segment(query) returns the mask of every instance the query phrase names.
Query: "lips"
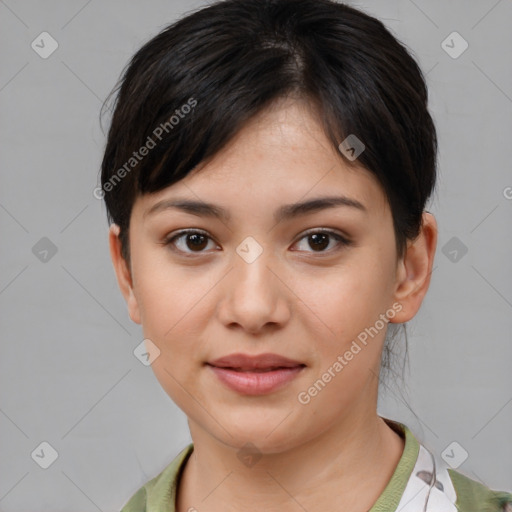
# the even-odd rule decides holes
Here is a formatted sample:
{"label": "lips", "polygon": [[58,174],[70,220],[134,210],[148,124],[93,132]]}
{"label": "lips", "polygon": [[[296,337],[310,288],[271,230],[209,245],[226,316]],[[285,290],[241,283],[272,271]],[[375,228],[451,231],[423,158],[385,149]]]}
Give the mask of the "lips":
{"label": "lips", "polygon": [[241,395],[264,395],[278,391],[290,383],[301,374],[306,366],[305,364],[276,354],[267,353],[253,356],[239,353],[230,355],[205,363],[223,385]]}
{"label": "lips", "polygon": [[275,369],[302,367],[307,366],[299,361],[293,360],[277,354],[267,353],[256,355],[252,355],[240,353],[236,353],[216,359],[207,363],[211,366],[222,368],[230,369],[242,372],[260,372],[262,373],[277,370]]}

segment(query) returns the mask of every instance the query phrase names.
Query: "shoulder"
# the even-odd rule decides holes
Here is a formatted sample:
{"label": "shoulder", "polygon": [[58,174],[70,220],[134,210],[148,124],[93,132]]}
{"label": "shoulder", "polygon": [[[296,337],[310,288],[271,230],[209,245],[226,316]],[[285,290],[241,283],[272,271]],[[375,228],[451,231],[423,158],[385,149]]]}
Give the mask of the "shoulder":
{"label": "shoulder", "polygon": [[457,495],[457,509],[461,512],[512,512],[512,493],[493,490],[457,471],[449,468],[447,470]]}
{"label": "shoulder", "polygon": [[179,479],[187,459],[193,451],[193,443],[189,443],[159,474],[144,484],[129,500],[119,512],[158,512],[162,511],[169,512],[174,512],[176,491]]}
{"label": "shoulder", "polygon": [[147,496],[146,488],[147,487],[143,486],[133,495],[121,510],[120,512],[146,512],[146,508]]}
{"label": "shoulder", "polygon": [[399,489],[402,493],[401,500],[396,510],[407,510],[416,511],[422,509],[421,503],[428,503],[427,511],[436,511],[441,510],[453,512],[512,512],[512,493],[494,490],[485,485],[450,467],[444,460],[428,450],[424,445],[420,443],[406,425],[394,422],[405,432],[406,442],[404,452],[400,464],[406,469],[404,472],[408,480],[406,485],[404,479]]}

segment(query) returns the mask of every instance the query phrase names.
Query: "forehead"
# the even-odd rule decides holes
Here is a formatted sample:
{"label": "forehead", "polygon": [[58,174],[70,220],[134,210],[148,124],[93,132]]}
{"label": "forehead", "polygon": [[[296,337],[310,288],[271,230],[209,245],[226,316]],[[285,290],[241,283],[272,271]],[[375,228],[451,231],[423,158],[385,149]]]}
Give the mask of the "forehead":
{"label": "forehead", "polygon": [[384,192],[373,173],[354,162],[348,162],[326,136],[317,118],[307,105],[296,100],[284,100],[250,120],[231,140],[226,146],[212,157],[199,165],[182,180],[160,191],[137,198],[137,209],[145,215],[158,201],[176,196],[225,204],[237,204],[252,213],[262,212],[271,207],[273,212],[278,204],[295,202],[311,197],[342,194],[363,204],[371,211],[380,214],[389,207]]}

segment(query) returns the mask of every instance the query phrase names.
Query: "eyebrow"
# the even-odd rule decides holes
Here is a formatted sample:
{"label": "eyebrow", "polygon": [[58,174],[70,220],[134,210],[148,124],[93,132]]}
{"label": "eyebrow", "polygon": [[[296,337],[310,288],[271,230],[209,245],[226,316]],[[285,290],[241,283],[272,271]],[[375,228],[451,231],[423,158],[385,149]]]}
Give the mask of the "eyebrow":
{"label": "eyebrow", "polygon": [[[278,222],[332,208],[341,206],[354,208],[368,214],[368,212],[365,206],[357,200],[341,195],[343,196],[328,196],[315,198],[307,201],[288,204],[278,208],[274,214],[274,221]],[[170,209],[177,209],[194,215],[215,218],[228,222],[232,215],[225,209],[217,205],[210,203],[182,198],[172,199],[162,200],[156,203],[143,214],[144,217],[163,211]]]}

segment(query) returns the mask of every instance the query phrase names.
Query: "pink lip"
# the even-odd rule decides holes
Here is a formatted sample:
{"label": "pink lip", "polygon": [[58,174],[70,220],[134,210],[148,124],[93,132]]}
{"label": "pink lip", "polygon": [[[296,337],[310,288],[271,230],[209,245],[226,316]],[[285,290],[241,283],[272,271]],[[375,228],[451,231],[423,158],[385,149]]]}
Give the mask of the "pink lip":
{"label": "pink lip", "polygon": [[205,364],[212,369],[221,382],[233,390],[245,395],[255,395],[269,393],[282,387],[295,378],[306,365],[302,363],[275,354],[267,353],[254,356],[239,353],[226,356]]}
{"label": "pink lip", "polygon": [[295,378],[300,371],[305,367],[301,366],[282,368],[269,371],[243,371],[230,368],[224,368],[208,365],[223,383],[233,390],[245,395],[258,395],[272,392],[282,387]]}
{"label": "pink lip", "polygon": [[240,353],[234,353],[209,362],[207,363],[213,366],[225,368],[234,368],[243,370],[294,367],[304,365],[300,361],[296,361],[277,354],[269,353],[265,353],[253,356],[251,355]]}

